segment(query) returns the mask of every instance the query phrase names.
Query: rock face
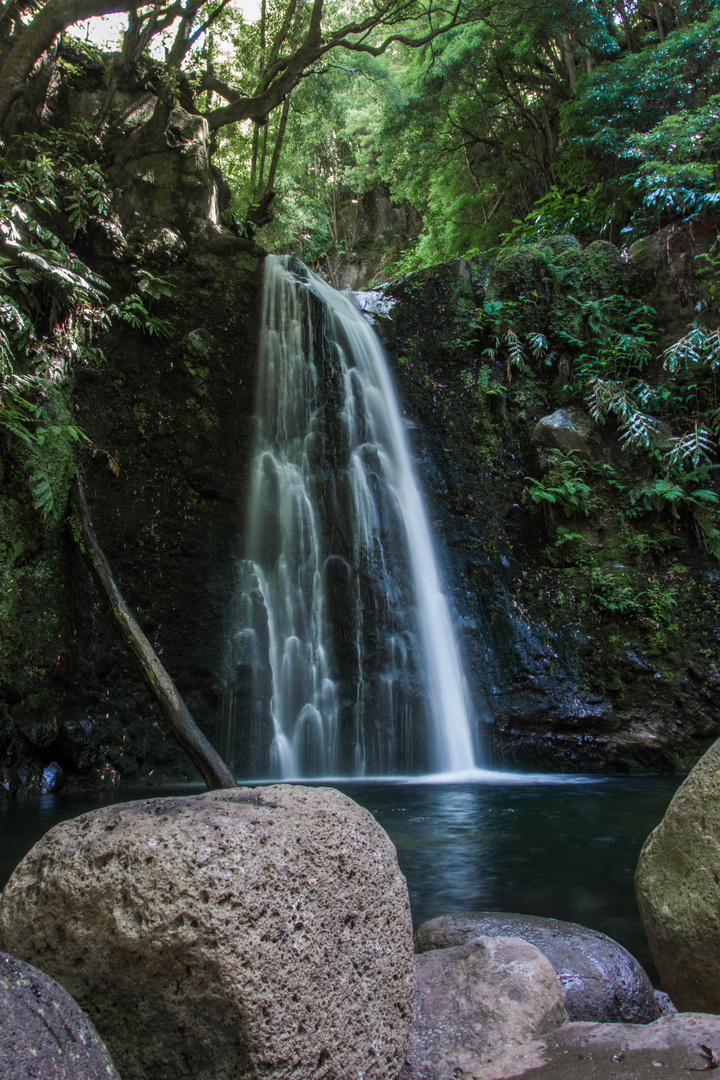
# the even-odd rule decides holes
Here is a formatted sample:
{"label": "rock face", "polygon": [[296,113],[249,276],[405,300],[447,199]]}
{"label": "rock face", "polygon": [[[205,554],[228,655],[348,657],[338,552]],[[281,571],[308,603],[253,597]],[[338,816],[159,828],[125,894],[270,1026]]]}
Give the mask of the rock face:
{"label": "rock face", "polygon": [[[588,340],[587,312],[611,295],[646,296],[645,286],[633,284],[629,263],[610,245],[598,241],[583,250],[573,238],[559,237],[420,271],[384,290],[394,302],[390,318],[380,320],[408,423],[410,439],[436,533],[444,541],[444,579],[461,626],[469,680],[483,723],[487,759],[509,768],[577,772],[685,772],[719,735],[720,689],[716,642],[717,565],[700,553],[690,533],[683,538],[683,575],[668,583],[650,553],[637,557],[645,536],[660,534],[669,519],[650,512],[620,525],[615,513],[619,493],[612,476],[631,487],[645,481],[637,470],[641,460],[621,451],[615,424],[596,425],[591,444],[593,465],[587,472],[592,501],[587,516],[579,510],[566,519],[559,505],[553,522],[542,504],[530,504],[528,482],[539,456],[531,437],[540,419],[583,402],[565,389],[579,353],[570,340]],[[512,311],[536,311],[523,300],[536,293],[543,298],[544,333],[554,352],[527,373],[509,375],[501,358],[490,364],[477,359],[484,346],[493,347],[490,324],[482,331],[483,313],[492,314],[496,302],[520,305]],[[651,597],[671,595],[668,616],[659,635]],[[515,324],[520,337],[538,331],[536,314]],[[652,423],[659,442],[672,434]],[[623,610],[626,597],[638,598],[639,606]],[[642,669],[627,654],[644,660]],[[660,309],[661,324],[670,313]]]}
{"label": "rock face", "polygon": [[572,923],[520,914],[481,912],[445,915],[422,924],[415,933],[415,948],[419,953],[461,945],[480,937],[514,936],[530,943],[542,952],[552,965],[562,987],[567,1014],[572,1021],[648,1023],[656,1019],[660,1013],[650,980],[640,965],[629,952],[606,935]]}
{"label": "rock face", "polygon": [[652,953],[665,988],[679,1010],[720,1013],[720,788],[720,743],[716,742],[695,767],[676,793],[661,823],[648,838],[640,854],[635,881],[637,899]]}
{"label": "rock face", "polygon": [[532,442],[541,460],[547,457],[548,451],[555,449],[565,452],[576,451],[584,457],[590,457],[589,439],[592,434],[594,425],[589,415],[579,408],[562,408],[540,419],[532,432]]}
{"label": "rock face", "polygon": [[720,1044],[720,1017],[693,1013],[684,1013],[663,1017],[649,1025],[634,1025],[571,1023],[557,1029],[544,1039],[529,1042],[519,1047],[509,1047],[498,1059],[474,1072],[473,1080],[510,1080],[527,1076],[528,1080],[654,1080],[658,1077],[678,1078],[689,1077],[691,1071],[704,1071],[709,1062],[709,1057],[700,1050],[702,1044],[716,1049]]}
{"label": "rock face", "polygon": [[706,282],[699,276],[704,267],[702,256],[710,252],[718,236],[715,227],[709,221],[691,225],[685,224],[671,225],[637,241],[630,247],[628,265],[629,283],[634,295],[640,295],[662,313],[665,329],[663,344],[669,344],[683,336],[691,329],[698,301],[707,302]]}
{"label": "rock face", "polygon": [[391,201],[388,191],[380,187],[364,193],[359,198],[343,205],[340,212],[340,248],[343,253],[335,252],[324,257],[319,266],[323,274],[338,290],[353,290],[364,288],[396,260],[410,241],[418,236],[422,228],[422,219],[409,203],[396,204]]}
{"label": "rock face", "polygon": [[54,827],[30,852],[11,877],[0,902],[0,940],[4,947],[41,964],[86,1008],[111,1051],[124,1080],[249,1080],[253,1078],[395,1078],[402,1063],[410,1025],[414,985],[411,924],[407,891],[391,842],[369,813],[335,790],[273,786],[144,801],[105,808]]}
{"label": "rock face", "polygon": [[0,1076],[5,1080],[120,1080],[108,1053],[91,1023],[68,993],[53,980],[34,967],[4,953],[0,953]]}
{"label": "rock face", "polygon": [[458,947],[434,950],[416,957],[417,988],[407,1058],[399,1080],[443,1080],[450,1077],[473,1077],[482,1065],[498,1057],[506,1046],[521,1044],[564,1023],[566,1018],[559,982],[550,964],[534,946],[513,937],[486,937]]}

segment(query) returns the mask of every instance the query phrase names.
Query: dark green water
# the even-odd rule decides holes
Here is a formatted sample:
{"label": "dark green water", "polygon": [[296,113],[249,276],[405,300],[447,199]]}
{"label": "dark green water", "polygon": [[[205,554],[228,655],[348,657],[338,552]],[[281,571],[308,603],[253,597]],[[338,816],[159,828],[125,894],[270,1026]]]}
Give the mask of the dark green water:
{"label": "dark green water", "polygon": [[[334,782],[336,786],[367,808],[387,831],[396,845],[400,866],[407,879],[415,924],[452,911],[489,910],[519,912],[574,921],[609,934],[632,952],[653,976],[654,971],[633,895],[633,876],[640,847],[651,830],[658,824],[680,781],[678,777],[565,777],[518,783],[505,781],[464,783]],[[60,795],[0,802],[0,887],[32,844],[55,823],[105,804],[132,799],[134,793],[112,791],[81,800]],[[142,795],[193,793],[194,788],[163,792],[143,790]]]}

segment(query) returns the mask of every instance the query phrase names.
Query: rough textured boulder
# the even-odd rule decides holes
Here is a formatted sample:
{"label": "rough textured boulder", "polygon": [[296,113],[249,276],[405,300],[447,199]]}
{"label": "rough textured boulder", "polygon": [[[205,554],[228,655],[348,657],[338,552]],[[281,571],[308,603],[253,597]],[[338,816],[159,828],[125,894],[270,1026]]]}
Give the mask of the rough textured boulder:
{"label": "rough textured boulder", "polygon": [[416,956],[417,987],[408,1052],[400,1080],[445,1080],[452,1077],[473,1076],[481,1066],[499,1056],[507,1046],[521,1044],[563,1024],[567,1018],[557,977],[548,961],[534,946],[513,937],[479,938],[459,947],[436,950]]}
{"label": "rough textured boulder", "polygon": [[104,808],[55,827],[31,850],[13,874],[0,900],[0,940],[5,948],[34,961],[66,987],[94,1021],[125,1080],[293,1080],[398,1076],[411,1022],[414,981],[411,922],[407,890],[390,840],[368,812],[335,790],[272,786],[209,793],[192,797],[154,799]]}
{"label": "rough textured boulder", "polygon": [[651,982],[642,967],[629,952],[608,936],[573,923],[513,913],[478,912],[445,915],[422,924],[415,933],[415,952],[446,948],[466,943],[480,936],[514,936],[529,942],[541,951],[553,966],[563,988],[564,1002],[570,1021],[649,1023],[661,1015]]}
{"label": "rough textured boulder", "polygon": [[541,462],[547,459],[548,451],[555,449],[565,452],[576,451],[588,458],[591,454],[588,441],[593,432],[594,425],[589,415],[579,408],[562,408],[540,419],[532,432],[531,440],[536,449]]}
{"label": "rough textured boulder", "polygon": [[640,854],[635,882],[638,903],[652,953],[665,989],[678,1010],[720,1013],[720,742],[716,742],[701,759],[675,794],[661,823],[648,838]]}
{"label": "rough textured boulder", "polygon": [[[709,220],[691,224],[673,224],[635,242],[629,249],[628,280],[630,295],[642,297],[662,313],[665,332],[662,344],[667,345],[686,334],[692,328],[697,302],[707,303],[708,276],[700,276],[705,267],[702,256],[710,252],[717,238],[717,231],[713,223]],[[712,325],[716,318],[711,314]]]}
{"label": "rough textured boulder", "polygon": [[93,1026],[75,1002],[60,985],[34,967],[4,953],[0,953],[0,1075],[3,1080],[120,1080],[108,1053]]}
{"label": "rough textured boulder", "polygon": [[509,1047],[501,1056],[472,1074],[474,1080],[513,1080],[524,1076],[529,1080],[657,1080],[663,1076],[671,1080],[690,1079],[692,1071],[705,1071],[710,1062],[708,1057],[700,1048],[701,1044],[715,1050],[720,1046],[720,1017],[694,1013],[686,1013],[663,1017],[649,1025],[571,1023],[552,1031],[548,1037],[530,1042],[520,1047]]}

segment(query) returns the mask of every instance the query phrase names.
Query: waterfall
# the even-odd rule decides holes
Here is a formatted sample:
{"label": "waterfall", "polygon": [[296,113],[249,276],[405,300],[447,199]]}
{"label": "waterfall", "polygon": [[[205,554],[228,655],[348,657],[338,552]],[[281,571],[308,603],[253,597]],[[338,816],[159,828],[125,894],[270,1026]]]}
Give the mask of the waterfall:
{"label": "waterfall", "polygon": [[266,262],[258,381],[256,442],[246,551],[235,605],[231,663],[231,688],[227,698],[228,759],[245,775],[293,777],[392,775],[464,771],[475,767],[466,685],[448,606],[442,590],[428,522],[383,351],[371,327],[347,298],[337,293],[295,259],[268,256]]}

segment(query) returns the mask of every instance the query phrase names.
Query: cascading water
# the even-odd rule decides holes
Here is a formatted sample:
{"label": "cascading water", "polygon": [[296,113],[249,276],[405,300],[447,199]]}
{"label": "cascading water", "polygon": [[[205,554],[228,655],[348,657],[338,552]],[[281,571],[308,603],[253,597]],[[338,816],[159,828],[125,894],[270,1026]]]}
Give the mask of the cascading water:
{"label": "cascading water", "polygon": [[242,564],[231,656],[232,686],[227,698],[227,759],[245,775],[281,777],[395,775],[463,771],[475,767],[466,687],[447,603],[441,587],[430,532],[393,388],[379,341],[361,313],[297,260],[269,256],[266,262],[258,393],[258,426],[249,519],[247,560]]}

